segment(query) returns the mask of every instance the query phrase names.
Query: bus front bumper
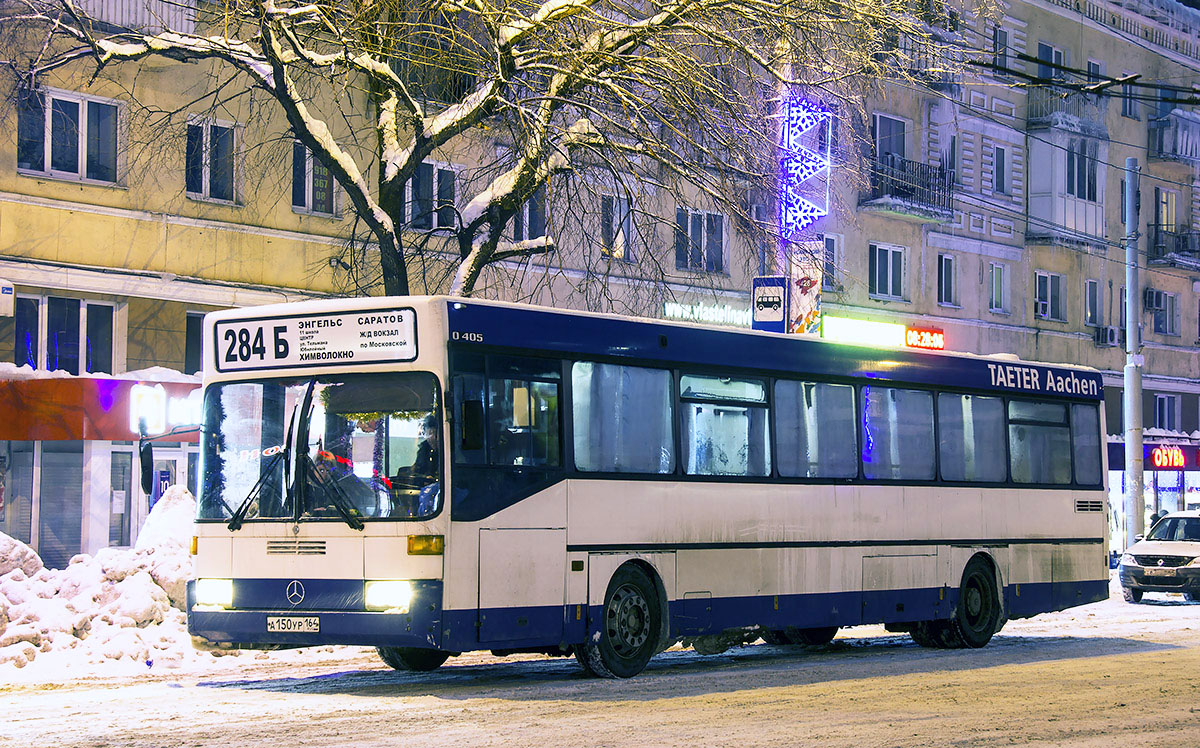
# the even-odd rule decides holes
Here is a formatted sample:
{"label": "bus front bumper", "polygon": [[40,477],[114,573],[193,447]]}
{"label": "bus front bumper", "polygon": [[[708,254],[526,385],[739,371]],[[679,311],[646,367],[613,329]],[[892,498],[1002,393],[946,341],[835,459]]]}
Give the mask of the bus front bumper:
{"label": "bus front bumper", "polygon": [[250,608],[244,603],[227,610],[195,605],[194,580],[188,584],[187,615],[189,633],[215,643],[253,646],[260,645],[309,646],[333,644],[376,646],[399,646],[436,649],[440,647],[442,622],[441,606],[442,586],[441,581],[423,581],[415,584],[416,590],[407,612],[362,610],[361,604],[351,607],[319,605],[311,608],[263,607]]}

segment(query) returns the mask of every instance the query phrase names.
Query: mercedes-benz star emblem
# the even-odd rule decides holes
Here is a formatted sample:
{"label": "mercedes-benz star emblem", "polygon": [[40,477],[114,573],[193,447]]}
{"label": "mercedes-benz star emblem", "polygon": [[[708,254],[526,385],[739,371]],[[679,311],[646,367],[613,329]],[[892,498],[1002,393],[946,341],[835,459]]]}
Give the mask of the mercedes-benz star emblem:
{"label": "mercedes-benz star emblem", "polygon": [[305,596],[305,590],[303,584],[297,580],[293,580],[288,585],[286,589],[286,596],[289,603],[294,606],[302,602]]}

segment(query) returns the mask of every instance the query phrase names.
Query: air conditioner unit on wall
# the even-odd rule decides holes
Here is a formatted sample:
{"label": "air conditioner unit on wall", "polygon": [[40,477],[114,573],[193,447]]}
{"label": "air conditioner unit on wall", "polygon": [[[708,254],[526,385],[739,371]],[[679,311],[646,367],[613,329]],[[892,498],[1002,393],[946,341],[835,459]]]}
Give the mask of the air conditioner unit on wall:
{"label": "air conditioner unit on wall", "polygon": [[1049,317],[1049,307],[1050,309],[1049,301],[1045,300],[1035,300],[1035,316],[1044,318]]}
{"label": "air conditioner unit on wall", "polygon": [[1099,326],[1094,331],[1094,341],[1097,347],[1115,347],[1119,345],[1119,329],[1114,326]]}

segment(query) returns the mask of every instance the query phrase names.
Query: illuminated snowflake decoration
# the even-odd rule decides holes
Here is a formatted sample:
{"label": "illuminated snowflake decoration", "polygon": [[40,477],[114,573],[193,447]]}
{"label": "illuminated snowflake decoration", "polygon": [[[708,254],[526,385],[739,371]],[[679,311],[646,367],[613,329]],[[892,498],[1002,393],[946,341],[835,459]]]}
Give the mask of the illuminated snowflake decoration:
{"label": "illuminated snowflake decoration", "polygon": [[785,112],[780,135],[780,176],[779,217],[780,235],[785,242],[793,240],[796,234],[828,214],[828,179],[824,191],[824,206],[813,201],[815,189],[810,185],[804,190],[806,182],[819,174],[828,177],[830,169],[831,113],[818,104],[805,100],[794,92],[788,94],[785,103]]}

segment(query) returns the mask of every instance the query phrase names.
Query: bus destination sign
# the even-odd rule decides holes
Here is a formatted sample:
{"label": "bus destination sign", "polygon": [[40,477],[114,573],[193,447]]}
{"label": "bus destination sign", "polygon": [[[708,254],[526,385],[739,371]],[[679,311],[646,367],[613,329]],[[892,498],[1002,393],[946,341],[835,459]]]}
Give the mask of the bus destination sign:
{"label": "bus destination sign", "polygon": [[413,361],[417,353],[414,309],[376,309],[351,312],[321,313],[217,321],[214,326],[215,369],[221,372],[318,366]]}

